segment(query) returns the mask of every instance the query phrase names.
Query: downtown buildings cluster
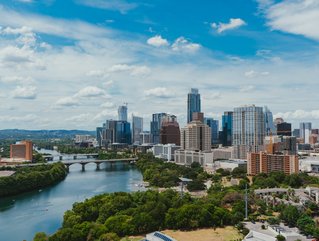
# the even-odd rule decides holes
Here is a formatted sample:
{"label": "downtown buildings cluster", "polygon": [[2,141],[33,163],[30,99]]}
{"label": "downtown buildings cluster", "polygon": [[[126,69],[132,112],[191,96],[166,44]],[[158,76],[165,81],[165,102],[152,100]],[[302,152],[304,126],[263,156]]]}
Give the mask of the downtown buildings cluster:
{"label": "downtown buildings cluster", "polygon": [[266,107],[259,107],[254,105],[237,107],[230,111],[225,111],[222,117],[221,129],[219,126],[219,120],[207,117],[201,111],[201,96],[198,89],[192,88],[187,95],[187,126],[180,128],[176,115],[165,113],[153,113],[148,132],[144,130],[143,118],[132,115],[132,124],[128,120],[128,108],[127,104],[118,107],[118,120],[106,120],[102,127],[97,127],[97,141],[100,148],[113,149],[119,149],[132,148],[136,151],[152,151],[154,155],[181,165],[189,165],[195,161],[207,168],[216,168],[216,163],[221,163],[220,160],[226,160],[236,165],[247,164],[247,171],[249,175],[255,175],[262,172],[267,173],[274,171],[283,171],[287,174],[299,172],[299,162],[297,151],[308,150],[316,147],[319,133],[318,129],[312,129],[311,123],[300,123],[300,128],[292,131],[292,125],[281,118],[274,119],[271,111]]}

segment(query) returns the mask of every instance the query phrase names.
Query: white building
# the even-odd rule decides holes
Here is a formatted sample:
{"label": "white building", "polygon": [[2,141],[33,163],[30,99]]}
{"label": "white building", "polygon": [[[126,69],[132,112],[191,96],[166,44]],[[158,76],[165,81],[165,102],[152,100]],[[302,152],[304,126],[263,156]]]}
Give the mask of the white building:
{"label": "white building", "polygon": [[235,160],[227,160],[215,161],[213,166],[215,170],[219,169],[220,168],[227,170],[233,171],[232,170],[238,167],[247,168],[247,161],[245,160],[241,160],[237,159]]}
{"label": "white building", "polygon": [[175,153],[175,158],[174,160],[176,164],[185,165],[190,166],[192,163],[197,162],[201,164],[201,166],[205,166],[209,164],[213,163],[213,153],[211,152],[194,151],[188,150],[176,150]]}
{"label": "white building", "polygon": [[144,131],[140,133],[140,144],[143,145],[149,144],[152,143],[152,137],[150,132],[148,131]]}
{"label": "white building", "polygon": [[156,157],[168,160],[169,161],[175,160],[174,159],[174,157],[175,151],[180,149],[180,146],[178,146],[174,144],[156,144],[158,145],[154,145],[150,150],[153,154]]}
{"label": "white building", "polygon": [[300,138],[302,138],[303,139],[305,144],[309,144],[310,140],[311,132],[312,128],[312,124],[310,122],[306,122],[304,123],[300,123]]}
{"label": "white building", "polygon": [[212,148],[213,157],[214,162],[216,160],[228,160],[233,158],[233,147],[219,147],[221,148],[213,149]]}

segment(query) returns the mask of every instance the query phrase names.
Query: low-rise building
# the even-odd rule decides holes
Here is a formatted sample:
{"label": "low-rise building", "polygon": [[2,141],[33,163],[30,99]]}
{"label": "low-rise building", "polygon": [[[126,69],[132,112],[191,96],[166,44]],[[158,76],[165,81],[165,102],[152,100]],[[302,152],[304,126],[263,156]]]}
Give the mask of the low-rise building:
{"label": "low-rise building", "polygon": [[213,149],[212,148],[213,157],[214,162],[216,160],[228,160],[233,158],[233,147],[219,147],[221,148]]}
{"label": "low-rise building", "polygon": [[165,159],[169,161],[175,160],[174,159],[174,157],[175,151],[180,149],[180,146],[178,146],[174,144],[158,144],[156,145],[155,145],[150,149],[154,156],[160,158]]}
{"label": "low-rise building", "polygon": [[211,152],[194,151],[188,150],[176,150],[175,152],[175,156],[174,160],[176,164],[185,165],[189,166],[193,163],[196,162],[200,163],[201,166],[205,166],[213,163],[213,153]]}
{"label": "low-rise building", "polygon": [[247,168],[247,161],[245,160],[237,159],[233,159],[231,160],[225,160],[215,161],[214,164],[214,169],[216,170],[220,168],[227,170],[233,171],[232,170],[238,167],[243,168]]}
{"label": "low-rise building", "polygon": [[10,145],[10,159],[15,160],[32,161],[33,153],[33,145],[31,141],[29,141],[25,140],[27,141],[22,141],[18,142],[15,144]]}

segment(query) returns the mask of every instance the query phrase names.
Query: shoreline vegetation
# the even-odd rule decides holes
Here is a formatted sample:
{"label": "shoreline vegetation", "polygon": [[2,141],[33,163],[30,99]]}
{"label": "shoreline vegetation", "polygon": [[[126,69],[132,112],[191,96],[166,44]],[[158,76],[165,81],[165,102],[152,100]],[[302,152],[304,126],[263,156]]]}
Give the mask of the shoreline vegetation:
{"label": "shoreline vegetation", "polygon": [[55,184],[65,179],[67,175],[67,170],[64,164],[60,163],[49,164],[40,166],[28,167],[12,167],[0,168],[3,170],[11,170],[16,172],[13,175],[5,177],[0,177],[0,197],[6,197],[15,195],[44,188]]}

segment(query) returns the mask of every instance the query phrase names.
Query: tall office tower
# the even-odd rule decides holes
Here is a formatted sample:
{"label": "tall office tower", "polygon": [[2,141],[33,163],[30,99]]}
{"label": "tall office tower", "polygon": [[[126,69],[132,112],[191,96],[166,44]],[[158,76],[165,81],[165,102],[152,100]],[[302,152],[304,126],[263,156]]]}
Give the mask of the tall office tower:
{"label": "tall office tower", "polygon": [[150,128],[152,137],[152,140],[153,144],[158,144],[160,141],[160,132],[163,118],[167,116],[167,114],[165,113],[156,113],[152,115],[152,120],[150,124]]}
{"label": "tall office tower", "polygon": [[103,135],[103,129],[105,128],[101,127],[97,127],[96,130],[96,139],[98,143],[98,144],[100,148],[103,144],[102,145]]}
{"label": "tall office tower", "polygon": [[175,115],[168,115],[164,117],[163,116],[162,123],[160,133],[160,143],[163,144],[175,144],[179,146],[180,144],[180,130],[178,122],[175,120],[177,119]]}
{"label": "tall office tower", "polygon": [[303,139],[305,144],[309,144],[311,132],[312,130],[312,124],[309,122],[302,122],[304,123],[300,123],[300,138],[302,138]]}
{"label": "tall office tower", "polygon": [[131,144],[131,127],[129,122],[125,121],[116,121],[116,125],[115,140],[113,143],[130,144]]}
{"label": "tall office tower", "polygon": [[292,123],[283,122],[278,124],[277,125],[277,135],[287,136],[291,136],[292,135],[291,124]]}
{"label": "tall office tower", "polygon": [[125,105],[119,106],[118,109],[118,120],[121,121],[127,121],[127,113],[128,107],[127,109],[127,104]]}
{"label": "tall office tower", "polygon": [[253,105],[251,106],[239,107],[234,109],[233,116],[233,136],[234,156],[235,158],[246,159],[248,152],[258,152],[263,150],[263,143],[265,135],[265,129],[263,108]]}
{"label": "tall office tower", "polygon": [[228,112],[224,112],[224,114],[222,117],[222,129],[220,137],[220,141],[223,146],[231,146],[232,144],[232,126],[233,116],[233,112],[229,111]]}
{"label": "tall office tower", "polygon": [[191,121],[193,122],[187,124],[187,126],[181,129],[181,148],[182,150],[195,151],[210,151],[211,149],[211,128],[205,124],[199,121]]}
{"label": "tall office tower", "polygon": [[17,159],[22,159],[28,161],[32,161],[33,155],[33,145],[31,141],[27,141],[28,140],[24,141],[18,142],[15,144],[10,145],[10,158]]}
{"label": "tall office tower", "polygon": [[143,132],[143,118],[141,117],[136,116],[132,115],[132,143],[137,145],[141,144],[140,137],[140,133]]}
{"label": "tall office tower", "polygon": [[211,143],[214,144],[218,144],[219,142],[219,121],[217,120],[212,119],[214,118],[204,118],[204,124],[208,125],[211,129]]}
{"label": "tall office tower", "polygon": [[198,89],[192,88],[190,92],[191,93],[188,93],[187,111],[187,123],[190,123],[193,119],[193,113],[196,112],[201,112],[201,104],[200,95]]}
{"label": "tall office tower", "polygon": [[269,110],[267,106],[264,107],[264,112],[265,128],[265,132],[267,133],[265,133],[268,137],[270,134],[275,135],[276,135],[276,130],[273,119],[273,115],[271,111]]}
{"label": "tall office tower", "polygon": [[300,138],[300,129],[294,129],[292,133],[292,137],[293,136],[297,138]]}

